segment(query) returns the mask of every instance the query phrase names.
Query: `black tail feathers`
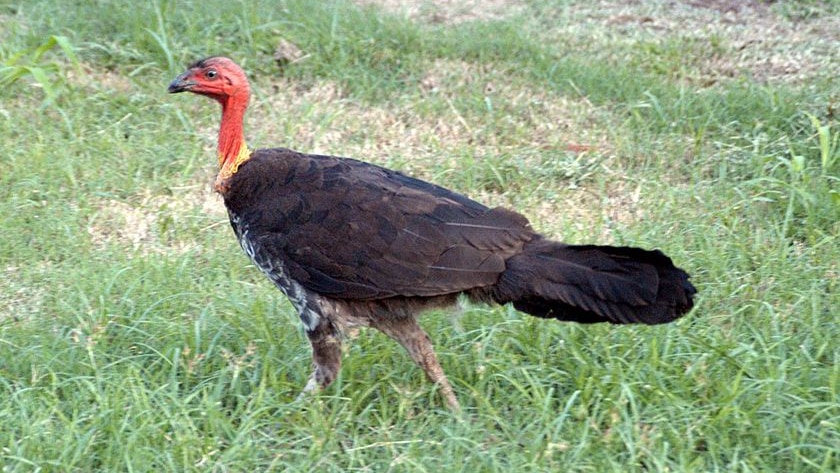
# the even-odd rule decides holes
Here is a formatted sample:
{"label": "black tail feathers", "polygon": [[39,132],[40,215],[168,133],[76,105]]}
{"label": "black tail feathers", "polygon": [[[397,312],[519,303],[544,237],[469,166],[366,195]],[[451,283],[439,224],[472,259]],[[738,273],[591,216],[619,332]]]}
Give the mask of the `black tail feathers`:
{"label": "black tail feathers", "polygon": [[673,321],[688,312],[693,306],[692,298],[696,291],[686,272],[674,265],[671,259],[658,250],[649,251],[637,248],[586,245],[574,246],[541,239],[527,244],[522,253],[507,260],[507,268],[491,291],[491,297],[498,303],[512,303],[516,309],[539,317],[588,323],[605,322],[620,324],[636,323],[659,324]]}

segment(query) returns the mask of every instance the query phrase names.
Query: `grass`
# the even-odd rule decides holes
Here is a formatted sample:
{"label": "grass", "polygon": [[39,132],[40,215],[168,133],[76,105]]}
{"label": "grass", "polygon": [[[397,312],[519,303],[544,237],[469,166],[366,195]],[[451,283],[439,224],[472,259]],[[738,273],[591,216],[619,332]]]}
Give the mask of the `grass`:
{"label": "grass", "polygon": [[[748,3],[728,14],[718,2],[645,2],[641,4],[529,1],[504,16],[429,14],[425,7],[414,18],[376,3],[276,1],[141,2],[128,11],[121,2],[0,2],[0,186],[0,420],[0,463],[5,471],[831,471],[840,469],[840,323],[840,243],[840,130],[837,125],[838,76],[837,2]],[[616,243],[661,248],[692,273],[701,295],[694,313],[665,327],[603,327],[545,322],[502,308],[467,306],[457,314],[431,313],[422,318],[466,411],[453,416],[399,347],[378,333],[364,331],[349,345],[337,384],[313,399],[294,400],[309,374],[309,348],[291,305],[246,261],[230,233],[221,204],[210,192],[218,111],[209,102],[165,93],[166,84],[190,60],[217,52],[234,57],[253,75],[255,94],[246,130],[251,144],[351,156],[401,169],[493,204],[519,208],[543,232],[566,241]],[[278,70],[271,54],[281,38],[300,46],[305,57]]]}

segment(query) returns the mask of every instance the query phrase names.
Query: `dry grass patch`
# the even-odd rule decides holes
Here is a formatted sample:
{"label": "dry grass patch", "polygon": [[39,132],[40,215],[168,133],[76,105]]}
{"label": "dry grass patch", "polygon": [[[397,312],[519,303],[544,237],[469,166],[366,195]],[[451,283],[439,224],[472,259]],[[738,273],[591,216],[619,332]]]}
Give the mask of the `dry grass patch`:
{"label": "dry grass patch", "polygon": [[186,220],[198,216],[210,216],[206,229],[227,223],[223,205],[220,198],[212,191],[210,184],[212,180],[202,173],[200,177],[195,178],[192,183],[171,189],[172,193],[156,194],[147,190],[127,202],[103,198],[93,204],[97,210],[90,219],[87,226],[87,232],[94,247],[98,250],[103,250],[110,246],[116,246],[129,250],[134,255],[147,256],[151,254],[180,254],[194,249],[197,245],[192,238],[182,239],[177,236],[176,229],[186,224]]}
{"label": "dry grass patch", "polygon": [[377,6],[392,13],[404,15],[411,19],[431,23],[457,24],[477,20],[495,20],[504,18],[520,12],[524,10],[524,5],[522,1],[508,0],[430,0],[417,1],[395,0],[356,0],[358,4],[365,6]]}
{"label": "dry grass patch", "polygon": [[[562,35],[571,31],[587,37],[610,36],[637,48],[639,41],[659,46],[663,49],[653,51],[654,56],[672,55],[678,67],[684,67],[685,79],[703,85],[711,85],[725,79],[745,75],[761,82],[800,82],[816,76],[840,76],[840,17],[829,15],[793,19],[785,17],[764,2],[713,0],[634,2],[604,0],[590,3],[578,2],[570,7],[568,27],[559,29]],[[697,50],[697,54],[683,55],[681,49],[687,47]],[[676,45],[677,49],[667,50],[669,45]]]}
{"label": "dry grass patch", "polygon": [[[34,318],[42,315],[42,309],[47,292],[42,288],[24,284],[20,282],[20,274],[21,270],[20,266],[8,265],[0,271],[0,275],[3,279],[3,289],[0,293],[0,325]],[[48,272],[48,263],[44,262],[38,264],[40,271],[44,273]]]}
{"label": "dry grass patch", "polygon": [[[403,171],[427,178],[431,177],[430,169],[459,166],[456,155],[465,151],[475,157],[492,159],[503,154],[528,155],[525,150],[590,151],[610,153],[609,136],[592,117],[605,115],[585,99],[574,99],[513,82],[488,68],[459,61],[438,60],[430,66],[419,86],[420,94],[382,105],[362,103],[346,98],[339,85],[332,82],[320,82],[308,88],[283,78],[270,86],[271,93],[256,101],[248,121],[254,147],[287,146],[306,152],[343,155],[385,165],[398,164]],[[474,104],[458,98],[472,95]]]}
{"label": "dry grass patch", "polygon": [[549,237],[571,243],[615,244],[616,232],[634,226],[646,218],[644,199],[645,192],[641,184],[622,178],[610,170],[602,169],[599,171],[611,176],[604,187],[586,184],[576,188],[560,189],[555,200],[533,202],[526,213],[535,228]]}

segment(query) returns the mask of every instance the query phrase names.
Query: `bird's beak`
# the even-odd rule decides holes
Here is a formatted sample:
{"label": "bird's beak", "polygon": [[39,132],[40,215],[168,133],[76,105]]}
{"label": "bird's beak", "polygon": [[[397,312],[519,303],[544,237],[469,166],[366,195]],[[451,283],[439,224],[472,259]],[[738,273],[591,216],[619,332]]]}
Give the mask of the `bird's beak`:
{"label": "bird's beak", "polygon": [[168,89],[168,93],[178,93],[186,91],[189,91],[192,87],[196,85],[196,81],[188,80],[190,74],[189,71],[182,74],[177,77],[169,84]]}

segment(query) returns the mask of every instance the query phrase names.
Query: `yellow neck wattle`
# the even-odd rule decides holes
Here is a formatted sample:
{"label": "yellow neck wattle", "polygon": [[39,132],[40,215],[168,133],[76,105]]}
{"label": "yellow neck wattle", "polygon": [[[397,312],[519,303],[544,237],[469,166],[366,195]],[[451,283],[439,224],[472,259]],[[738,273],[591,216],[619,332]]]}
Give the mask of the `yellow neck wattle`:
{"label": "yellow neck wattle", "polygon": [[236,155],[228,156],[220,153],[219,158],[219,163],[220,169],[214,185],[216,191],[223,193],[227,190],[227,182],[231,176],[237,172],[240,165],[249,159],[251,155],[251,150],[243,143]]}

